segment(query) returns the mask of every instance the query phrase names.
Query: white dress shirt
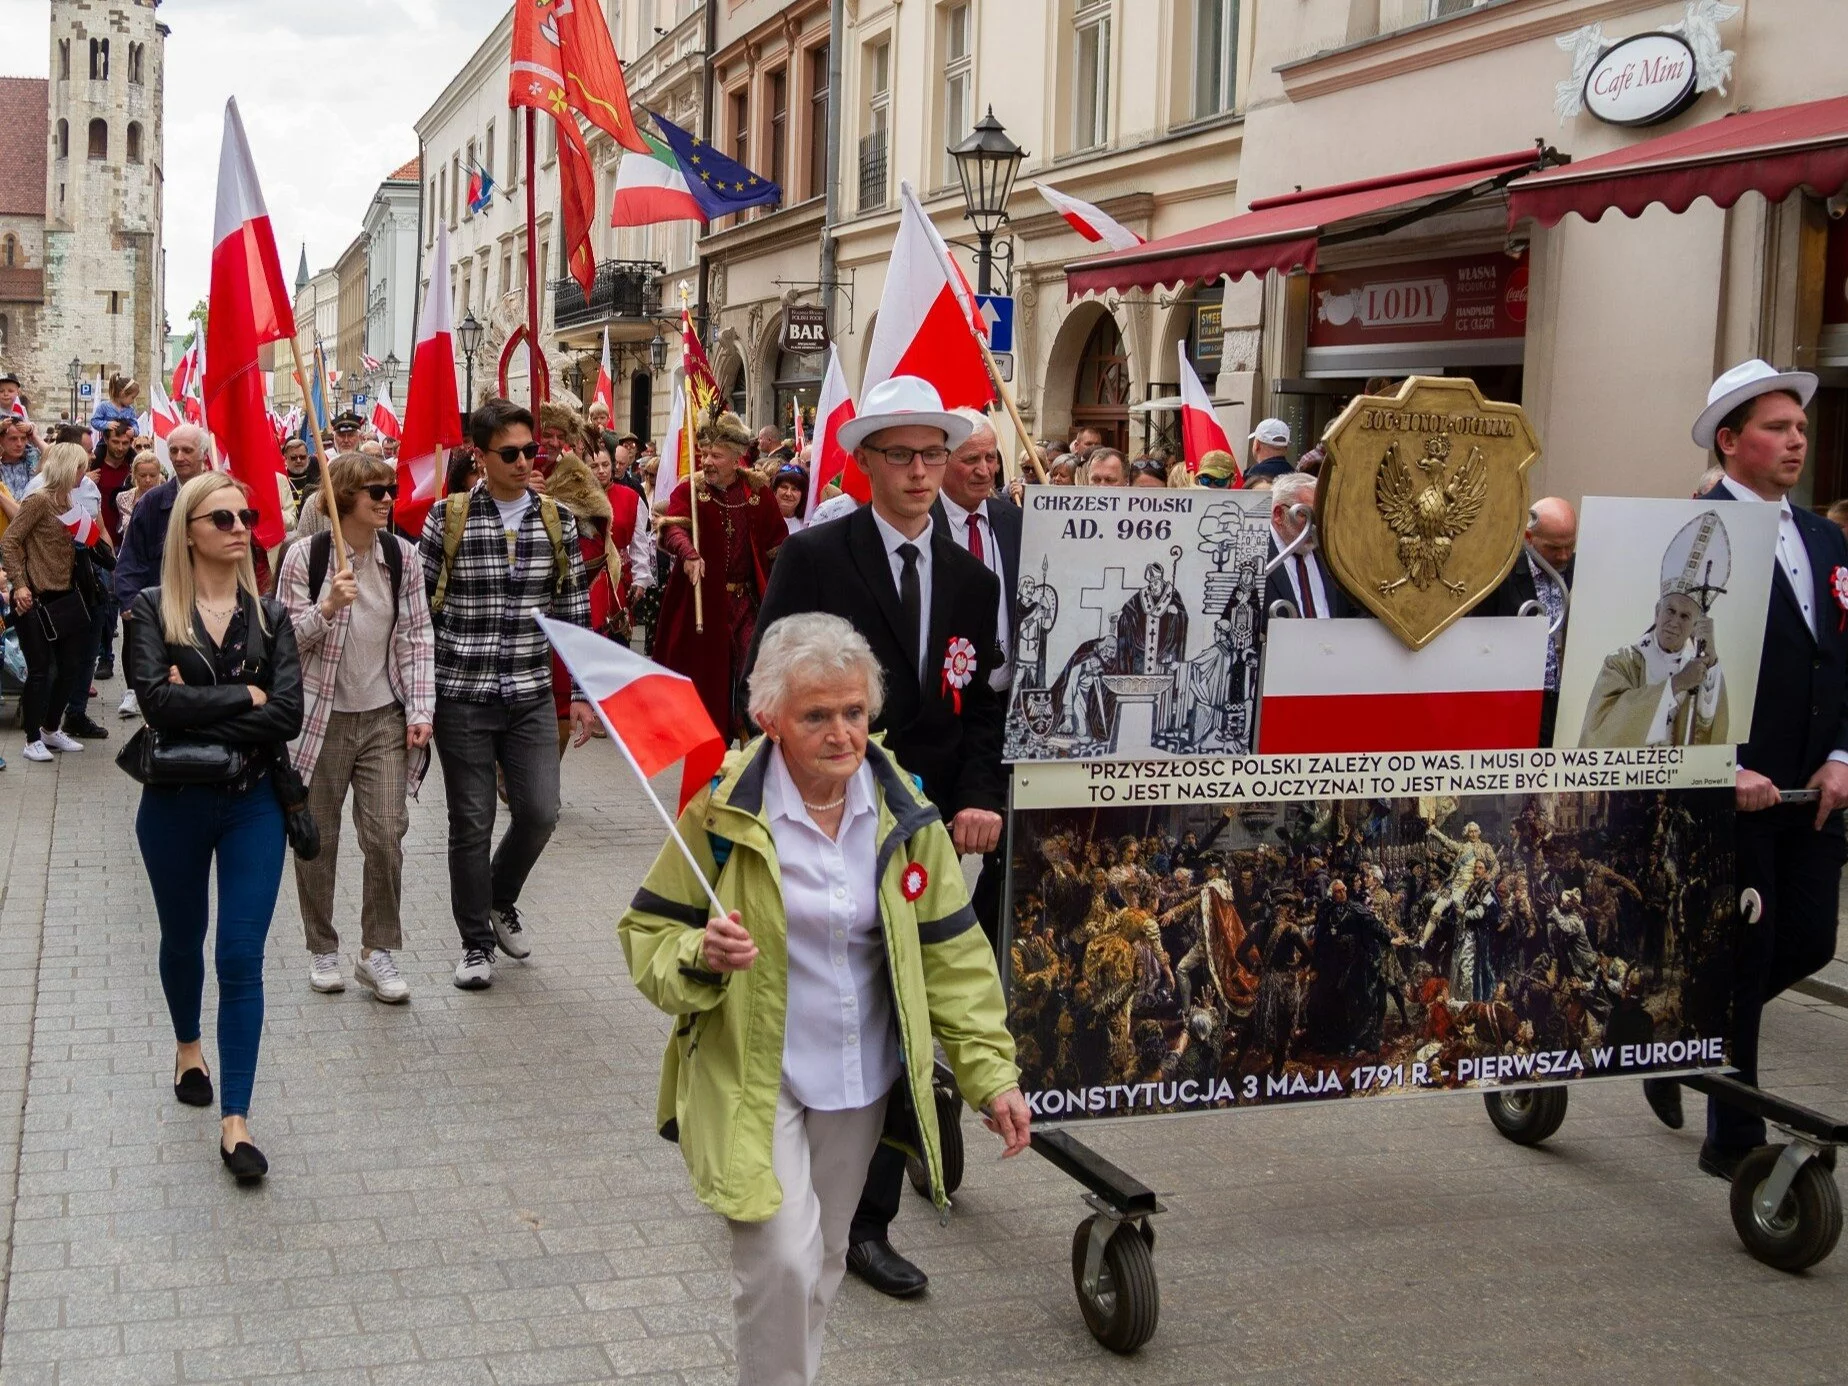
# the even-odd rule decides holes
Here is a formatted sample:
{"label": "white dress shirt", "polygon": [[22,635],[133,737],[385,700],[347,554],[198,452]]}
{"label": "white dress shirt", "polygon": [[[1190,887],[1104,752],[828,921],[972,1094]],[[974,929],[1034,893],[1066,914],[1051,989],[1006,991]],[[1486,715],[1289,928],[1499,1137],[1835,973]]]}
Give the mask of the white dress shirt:
{"label": "white dress shirt", "polygon": [[[1282,569],[1288,580],[1299,615],[1306,616],[1309,609],[1305,601],[1296,560],[1302,558],[1302,570],[1307,573],[1317,618],[1329,618],[1330,610],[1323,574],[1313,544],[1304,546],[1283,560]],[[1273,527],[1273,540],[1279,553],[1284,552],[1290,542]]]}
{"label": "white dress shirt", "polygon": [[928,525],[916,539],[910,539],[887,522],[874,507],[868,507],[875,521],[888,557],[895,593],[902,593],[902,575],[905,559],[897,552],[903,544],[910,543],[917,549],[919,555],[915,563],[921,599],[920,618],[916,647],[919,654],[918,674],[921,686],[924,679],[924,661],[928,658],[930,621],[932,606],[932,530]]}
{"label": "white dress shirt", "polygon": [[[86,474],[71,491],[72,504],[85,510],[92,520],[100,520],[102,501],[101,493],[93,478]],[[46,489],[46,480],[42,471],[33,476],[19,500]]]}
{"label": "white dress shirt", "polygon": [[1000,588],[997,617],[997,637],[1003,656],[1002,664],[991,677],[991,686],[998,692],[1011,688],[1014,672],[1014,658],[1007,576],[994,528],[988,516],[986,499],[973,511],[966,510],[943,492],[941,498],[951,535],[955,542],[966,550],[970,549],[969,532],[972,519],[979,521],[983,548],[982,562],[997,578]]}
{"label": "white dress shirt", "polygon": [[830,839],[813,821],[779,751],[772,752],[764,799],[778,860],[787,922],[788,970],[783,1081],[806,1109],[836,1111],[865,1107],[885,1095],[899,1075],[900,1066],[877,895],[877,818],[872,771],[864,763],[848,785],[838,837]]}

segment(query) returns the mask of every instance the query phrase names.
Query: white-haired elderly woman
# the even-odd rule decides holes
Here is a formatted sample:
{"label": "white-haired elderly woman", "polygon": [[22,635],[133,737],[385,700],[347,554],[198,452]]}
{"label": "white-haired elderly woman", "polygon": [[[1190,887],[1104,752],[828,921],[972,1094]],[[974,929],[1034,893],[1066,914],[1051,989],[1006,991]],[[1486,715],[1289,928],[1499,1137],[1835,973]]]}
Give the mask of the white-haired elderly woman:
{"label": "white-haired elderly woman", "polygon": [[[716,781],[691,799],[678,824],[700,875],[675,843],[666,844],[618,928],[632,974],[644,997],[675,1018],[656,1111],[662,1135],[679,1142],[699,1199],[730,1222],[739,1380],[746,1383],[810,1383],[819,1368],[824,1318],[843,1277],[849,1229],[870,1157],[883,1134],[921,1154],[939,1207],[946,1204],[932,1090],[933,1036],[941,1042],[962,1091],[1014,1155],[1028,1145],[1029,1125],[993,955],[970,907],[956,851],[938,813],[867,731],[883,705],[883,671],[863,637],[839,617],[812,613],[787,616],[764,632],[749,683],[749,711],[764,733],[728,757]],[[702,875],[728,913],[713,919]]]}

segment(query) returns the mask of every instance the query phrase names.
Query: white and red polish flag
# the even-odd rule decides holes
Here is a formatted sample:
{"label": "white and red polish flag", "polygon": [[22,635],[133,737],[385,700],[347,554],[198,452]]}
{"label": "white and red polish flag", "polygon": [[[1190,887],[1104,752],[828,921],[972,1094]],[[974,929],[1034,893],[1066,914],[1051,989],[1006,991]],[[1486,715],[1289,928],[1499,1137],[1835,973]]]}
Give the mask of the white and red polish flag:
{"label": "white and red polish flag", "polygon": [[656,664],[623,645],[575,625],[551,619],[535,610],[533,615],[576,682],[597,711],[607,731],[652,794],[647,782],[676,762],[684,760],[679,805],[683,809],[699,788],[708,783],[723,761],[726,743],[714,726],[691,679]]}
{"label": "white and red polish flag", "polygon": [[818,397],[810,470],[809,493],[804,513],[812,515],[828,483],[838,481],[843,491],[863,505],[870,502],[870,481],[838,441],[839,429],[856,416],[855,405],[847,386],[836,346],[831,345],[828,365]]}
{"label": "white and red polish flag", "polygon": [[387,382],[380,385],[374,404],[370,421],[379,438],[401,438],[402,430],[401,421],[391,398],[391,385]]}
{"label": "white and red polish flag", "polygon": [[663,508],[671,498],[677,485],[689,476],[692,463],[689,433],[696,430],[696,425],[690,424],[688,418],[686,382],[684,378],[675,387],[670,410],[670,420],[658,461],[652,505]]}
{"label": "white and red polish flag", "polygon": [[204,353],[203,334],[196,328],[193,335],[175,368],[172,381],[172,398],[180,415],[180,421],[204,426],[204,414],[201,398],[201,384],[204,368]]}
{"label": "white and red polish flag", "polygon": [[1145,243],[1146,238],[1122,225],[1093,205],[1062,193],[1042,182],[1035,185],[1041,195],[1086,241],[1105,244],[1112,250],[1125,250]]}
{"label": "white and red polish flag", "polygon": [[73,505],[71,509],[60,516],[60,521],[76,543],[85,547],[94,547],[103,536],[100,524],[80,505]]}
{"label": "white and red polish flag", "polygon": [[978,339],[987,333],[965,276],[920,205],[908,181],[901,183],[901,218],[886,277],[862,383],[862,393],[895,375],[921,376],[936,387],[946,409],[966,406],[985,410],[994,403],[994,390]]}
{"label": "white and red polish flag", "polygon": [[1379,621],[1364,619],[1274,619],[1269,623],[1263,668],[1258,750],[1262,755],[1533,748],[1537,742],[1544,688],[1547,620],[1531,616],[1468,619],[1458,622],[1420,651],[1411,651]]}
{"label": "white and red polish flag", "polygon": [[165,394],[158,380],[150,381],[150,409],[142,416],[141,431],[153,439],[155,452],[165,471],[172,472],[167,440],[174,430],[183,425],[186,420],[179,406]]}
{"label": "white and red polish flag", "polygon": [[[1211,399],[1188,361],[1186,341],[1177,344],[1181,401],[1181,424],[1185,461],[1189,473],[1197,473],[1205,453],[1216,450],[1232,453],[1231,443],[1215,412]],[[1242,485],[1243,477],[1235,462],[1232,484],[1235,489]]]}
{"label": "white and red polish flag", "polygon": [[286,536],[276,477],[284,469],[280,448],[270,422],[258,352],[265,344],[294,337],[296,330],[288,287],[235,99],[227,103],[218,182],[204,381],[205,414],[230,473],[245,485],[259,518],[252,537],[266,549],[280,544]]}
{"label": "white and red polish flag", "polygon": [[592,399],[593,404],[600,403],[613,412],[613,382],[609,331],[606,326],[603,334],[602,355],[597,379]]}
{"label": "white and red polish flag", "polygon": [[394,511],[399,528],[411,534],[421,534],[430,506],[443,495],[446,449],[462,445],[461,408],[457,389],[452,314],[449,290],[449,244],[446,224],[439,220],[431,264],[430,288],[422,305],[412,359],[398,460],[399,497]]}

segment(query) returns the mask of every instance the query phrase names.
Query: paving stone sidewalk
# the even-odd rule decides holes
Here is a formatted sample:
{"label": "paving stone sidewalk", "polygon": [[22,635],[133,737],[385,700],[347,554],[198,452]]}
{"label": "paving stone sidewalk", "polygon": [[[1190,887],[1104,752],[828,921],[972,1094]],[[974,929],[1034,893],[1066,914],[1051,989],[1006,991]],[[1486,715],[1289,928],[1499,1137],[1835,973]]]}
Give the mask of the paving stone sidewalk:
{"label": "paving stone sidewalk", "polygon": [[[273,1176],[254,1193],[233,1188],[213,1152],[216,1118],[171,1099],[171,1035],[157,982],[155,914],[132,838],[137,792],[112,766],[113,742],[46,767],[16,759],[0,784],[0,1196],[4,1293],[0,1386],[227,1381],[398,1384],[633,1381],[715,1386],[732,1379],[724,1229],[691,1196],[678,1154],[651,1131],[664,1022],[630,987],[611,928],[661,838],[658,824],[606,745],[567,758],[565,816],[524,905],[538,942],[531,965],[503,964],[491,993],[455,992],[438,780],[414,807],[406,874],[410,1006],[310,993],[292,880],[286,880],[269,951],[267,1028],[252,1120]],[[1101,1151],[1163,1192],[1171,1211],[1158,1221],[1162,1328],[1134,1359],[1104,1354],[1082,1329],[1069,1281],[1070,1238],[1083,1210],[1075,1187],[1034,1156],[1001,1165],[971,1120],[969,1173],[948,1229],[912,1199],[894,1238],[934,1276],[927,1299],[898,1305],[849,1282],[833,1316],[823,1380],[835,1383],[1539,1382],[1816,1383],[1848,1379],[1848,1250],[1804,1276],[1782,1276],[1747,1258],[1730,1230],[1723,1186],[1694,1172],[1695,1132],[1669,1133],[1651,1120],[1633,1083],[1577,1088],[1565,1130],[1540,1151],[1504,1143],[1469,1096],[1108,1126],[1091,1137]],[[1848,1113],[1848,1011],[1804,997],[1767,1016],[1768,1082],[1815,1105]],[[355,917],[358,855],[348,828],[345,911]]]}

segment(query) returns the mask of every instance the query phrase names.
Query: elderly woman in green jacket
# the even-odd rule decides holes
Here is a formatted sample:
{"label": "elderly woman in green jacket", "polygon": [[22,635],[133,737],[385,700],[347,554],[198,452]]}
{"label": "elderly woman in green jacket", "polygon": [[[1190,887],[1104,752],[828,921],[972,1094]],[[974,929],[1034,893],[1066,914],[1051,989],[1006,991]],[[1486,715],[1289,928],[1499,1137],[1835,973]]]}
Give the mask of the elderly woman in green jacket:
{"label": "elderly woman in green jacket", "polygon": [[666,844],[618,928],[632,974],[642,995],[675,1018],[662,1076],[657,1119],[663,1134],[679,1142],[699,1198],[731,1223],[738,1379],[745,1383],[808,1383],[818,1373],[825,1316],[843,1277],[849,1229],[871,1153],[883,1135],[920,1153],[940,1209],[947,1206],[932,1089],[933,1035],[941,1042],[961,1089],[1013,1156],[1029,1144],[1029,1122],[993,956],[968,901],[958,856],[935,808],[867,732],[883,703],[883,673],[866,640],[838,616],[788,616],[764,632],[750,684],[750,713],[765,734],[729,757],[715,785],[695,796],[679,819],[680,833],[729,915],[712,919],[703,885],[677,844]]}

